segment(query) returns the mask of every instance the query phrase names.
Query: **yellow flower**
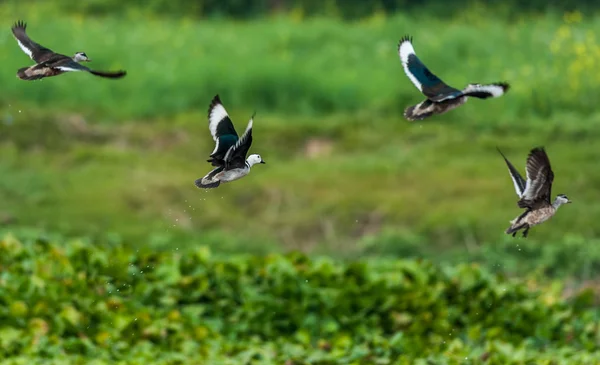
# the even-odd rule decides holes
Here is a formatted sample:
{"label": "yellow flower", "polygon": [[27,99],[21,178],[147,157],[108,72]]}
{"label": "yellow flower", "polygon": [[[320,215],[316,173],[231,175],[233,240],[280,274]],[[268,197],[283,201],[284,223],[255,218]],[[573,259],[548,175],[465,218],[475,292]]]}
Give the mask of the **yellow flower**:
{"label": "yellow flower", "polygon": [[569,12],[564,14],[563,18],[566,23],[578,23],[582,21],[582,13],[578,11],[574,11],[569,13]]}

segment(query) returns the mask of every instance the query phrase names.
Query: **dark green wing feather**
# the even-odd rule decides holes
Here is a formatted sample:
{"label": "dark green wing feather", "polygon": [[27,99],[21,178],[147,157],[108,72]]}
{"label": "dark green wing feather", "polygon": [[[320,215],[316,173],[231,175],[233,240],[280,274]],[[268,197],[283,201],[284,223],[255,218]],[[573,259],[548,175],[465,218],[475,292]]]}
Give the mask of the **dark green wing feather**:
{"label": "dark green wing feather", "polygon": [[209,129],[216,145],[208,161],[214,166],[220,166],[224,165],[224,159],[227,152],[230,148],[236,144],[239,139],[238,135],[229,116],[220,99],[219,95],[216,95],[211,102],[208,111]]}

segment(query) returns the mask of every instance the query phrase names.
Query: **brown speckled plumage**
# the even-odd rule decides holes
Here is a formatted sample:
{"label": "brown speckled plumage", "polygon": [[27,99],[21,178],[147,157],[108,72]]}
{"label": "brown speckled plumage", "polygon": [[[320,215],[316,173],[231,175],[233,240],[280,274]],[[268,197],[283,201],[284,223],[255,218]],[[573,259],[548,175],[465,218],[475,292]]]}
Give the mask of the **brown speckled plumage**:
{"label": "brown speckled plumage", "polygon": [[514,219],[510,221],[510,226],[505,232],[514,236],[518,231],[523,230],[523,237],[527,237],[529,229],[546,221],[554,215],[560,205],[572,202],[563,194],[558,195],[555,200],[551,203],[551,192],[554,176],[549,159],[543,147],[536,147],[529,152],[526,165],[527,177],[526,182],[500,150],[498,150],[502,155],[508,167],[515,186],[516,191],[519,197],[518,206],[527,210]]}

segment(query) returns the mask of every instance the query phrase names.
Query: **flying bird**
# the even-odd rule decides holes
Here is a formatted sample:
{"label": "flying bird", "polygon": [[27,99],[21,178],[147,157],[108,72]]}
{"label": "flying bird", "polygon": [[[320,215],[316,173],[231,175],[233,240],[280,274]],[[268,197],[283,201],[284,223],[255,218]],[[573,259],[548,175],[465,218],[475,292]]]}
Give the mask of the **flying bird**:
{"label": "flying bird", "polygon": [[211,101],[208,112],[209,125],[209,129],[215,143],[215,147],[207,161],[217,168],[215,168],[202,178],[195,181],[195,185],[199,188],[209,189],[218,187],[221,183],[230,182],[241,178],[247,175],[253,165],[267,163],[257,154],[252,154],[245,158],[252,143],[252,130],[254,114],[251,118],[243,135],[239,137],[228,114],[221,101],[218,94]]}
{"label": "flying bird", "polygon": [[518,207],[526,209],[523,213],[516,218],[510,221],[510,226],[505,233],[510,234],[514,237],[519,230],[523,230],[522,235],[527,238],[529,229],[534,226],[542,223],[551,218],[562,204],[571,203],[571,200],[564,194],[557,195],[553,203],[551,200],[551,190],[554,176],[549,159],[543,147],[536,147],[531,150],[526,161],[526,180],[522,177],[514,166],[509,161],[501,151],[497,148],[507,164],[516,192],[519,198]]}
{"label": "flying bird", "polygon": [[20,47],[36,64],[32,66],[20,68],[17,72],[17,77],[23,80],[38,80],[47,77],[56,76],[66,72],[83,71],[88,72],[94,75],[114,79],[120,78],[126,75],[125,71],[108,72],[100,71],[96,71],[80,64],[80,62],[89,62],[91,61],[84,52],[76,52],[73,58],[65,55],[59,54],[31,40],[26,32],[26,24],[22,21],[17,21],[12,27],[12,32]]}
{"label": "flying bird", "polygon": [[487,84],[469,84],[462,90],[456,89],[448,85],[430,71],[421,61],[416,55],[412,43],[412,38],[407,35],[400,40],[398,48],[399,56],[403,67],[406,74],[411,81],[427,98],[427,99],[413,106],[406,108],[404,112],[404,116],[407,120],[412,121],[422,120],[435,114],[441,114],[453,109],[465,103],[469,97],[474,97],[482,99],[501,96],[508,91],[510,87],[508,83],[502,82]]}

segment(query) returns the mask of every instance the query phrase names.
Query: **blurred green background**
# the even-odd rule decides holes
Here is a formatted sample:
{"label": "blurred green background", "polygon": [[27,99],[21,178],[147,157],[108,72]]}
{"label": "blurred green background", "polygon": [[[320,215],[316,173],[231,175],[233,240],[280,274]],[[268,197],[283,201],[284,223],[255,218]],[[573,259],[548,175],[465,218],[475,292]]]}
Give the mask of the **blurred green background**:
{"label": "blurred green background", "polygon": [[[35,1],[16,0],[0,2],[0,236],[0,354],[16,365],[62,356],[61,363],[126,363],[210,364],[385,364],[397,357],[397,364],[531,363],[595,363],[599,349],[597,276],[600,272],[600,174],[598,163],[600,56],[600,18],[595,1],[500,1],[392,0],[366,1],[265,0]],[[446,114],[411,124],[402,117],[403,109],[424,99],[403,72],[397,53],[398,40],[412,34],[417,55],[436,75],[459,89],[470,83],[510,82],[512,88],[503,98],[472,101]],[[566,193],[573,202],[546,223],[532,229],[527,240],[504,235],[510,220],[522,213],[498,145],[523,174],[526,155],[535,146],[546,146],[555,174],[553,194]],[[256,166],[246,178],[205,192],[193,184],[212,168],[205,162],[214,145],[208,130],[207,109],[214,94],[219,94],[237,129],[241,133],[255,110],[252,153],[260,153],[268,164]],[[97,70],[126,69],[127,77],[114,81],[73,73],[29,83],[15,78],[16,69],[33,64],[15,42],[9,27],[18,19],[28,22],[27,32],[34,41],[62,54],[85,51]]]}
{"label": "blurred green background", "polygon": [[[78,2],[8,1],[1,5],[3,85],[0,131],[0,222],[9,229],[24,228],[122,241],[137,246],[142,239],[157,248],[206,243],[219,252],[271,252],[294,250],[330,254],[340,257],[378,256],[423,257],[455,262],[479,261],[507,271],[540,267],[522,252],[527,251],[552,270],[562,270],[574,260],[583,259],[588,265],[574,264],[574,275],[588,275],[600,265],[596,251],[600,212],[596,147],[600,117],[597,111],[600,49],[596,40],[600,19],[563,8],[536,9],[533,3],[518,14],[511,3],[464,3],[467,9],[438,10],[438,0],[422,7],[406,2],[322,2],[300,1],[240,2],[128,2],[98,1]],[[403,109],[424,99],[404,74],[397,55],[397,40],[405,34],[412,34],[417,55],[441,78],[458,88],[473,82],[509,81],[513,87],[504,98],[473,101],[450,113],[413,124],[402,118]],[[565,193],[574,201],[549,222],[535,228],[527,241],[505,236],[508,221],[520,213],[510,177],[496,146],[523,172],[527,152],[536,145],[546,146],[556,175],[553,193]],[[256,167],[246,179],[210,191],[199,190],[192,183],[211,169],[205,161],[213,148],[206,117],[209,101],[218,92],[240,132],[256,109],[253,152],[259,153],[270,163]],[[28,83],[15,78],[16,69],[32,64],[11,36],[10,25],[18,19],[26,20],[32,39],[60,53],[88,52],[96,69],[127,69],[128,75],[118,82],[75,73]]]}

